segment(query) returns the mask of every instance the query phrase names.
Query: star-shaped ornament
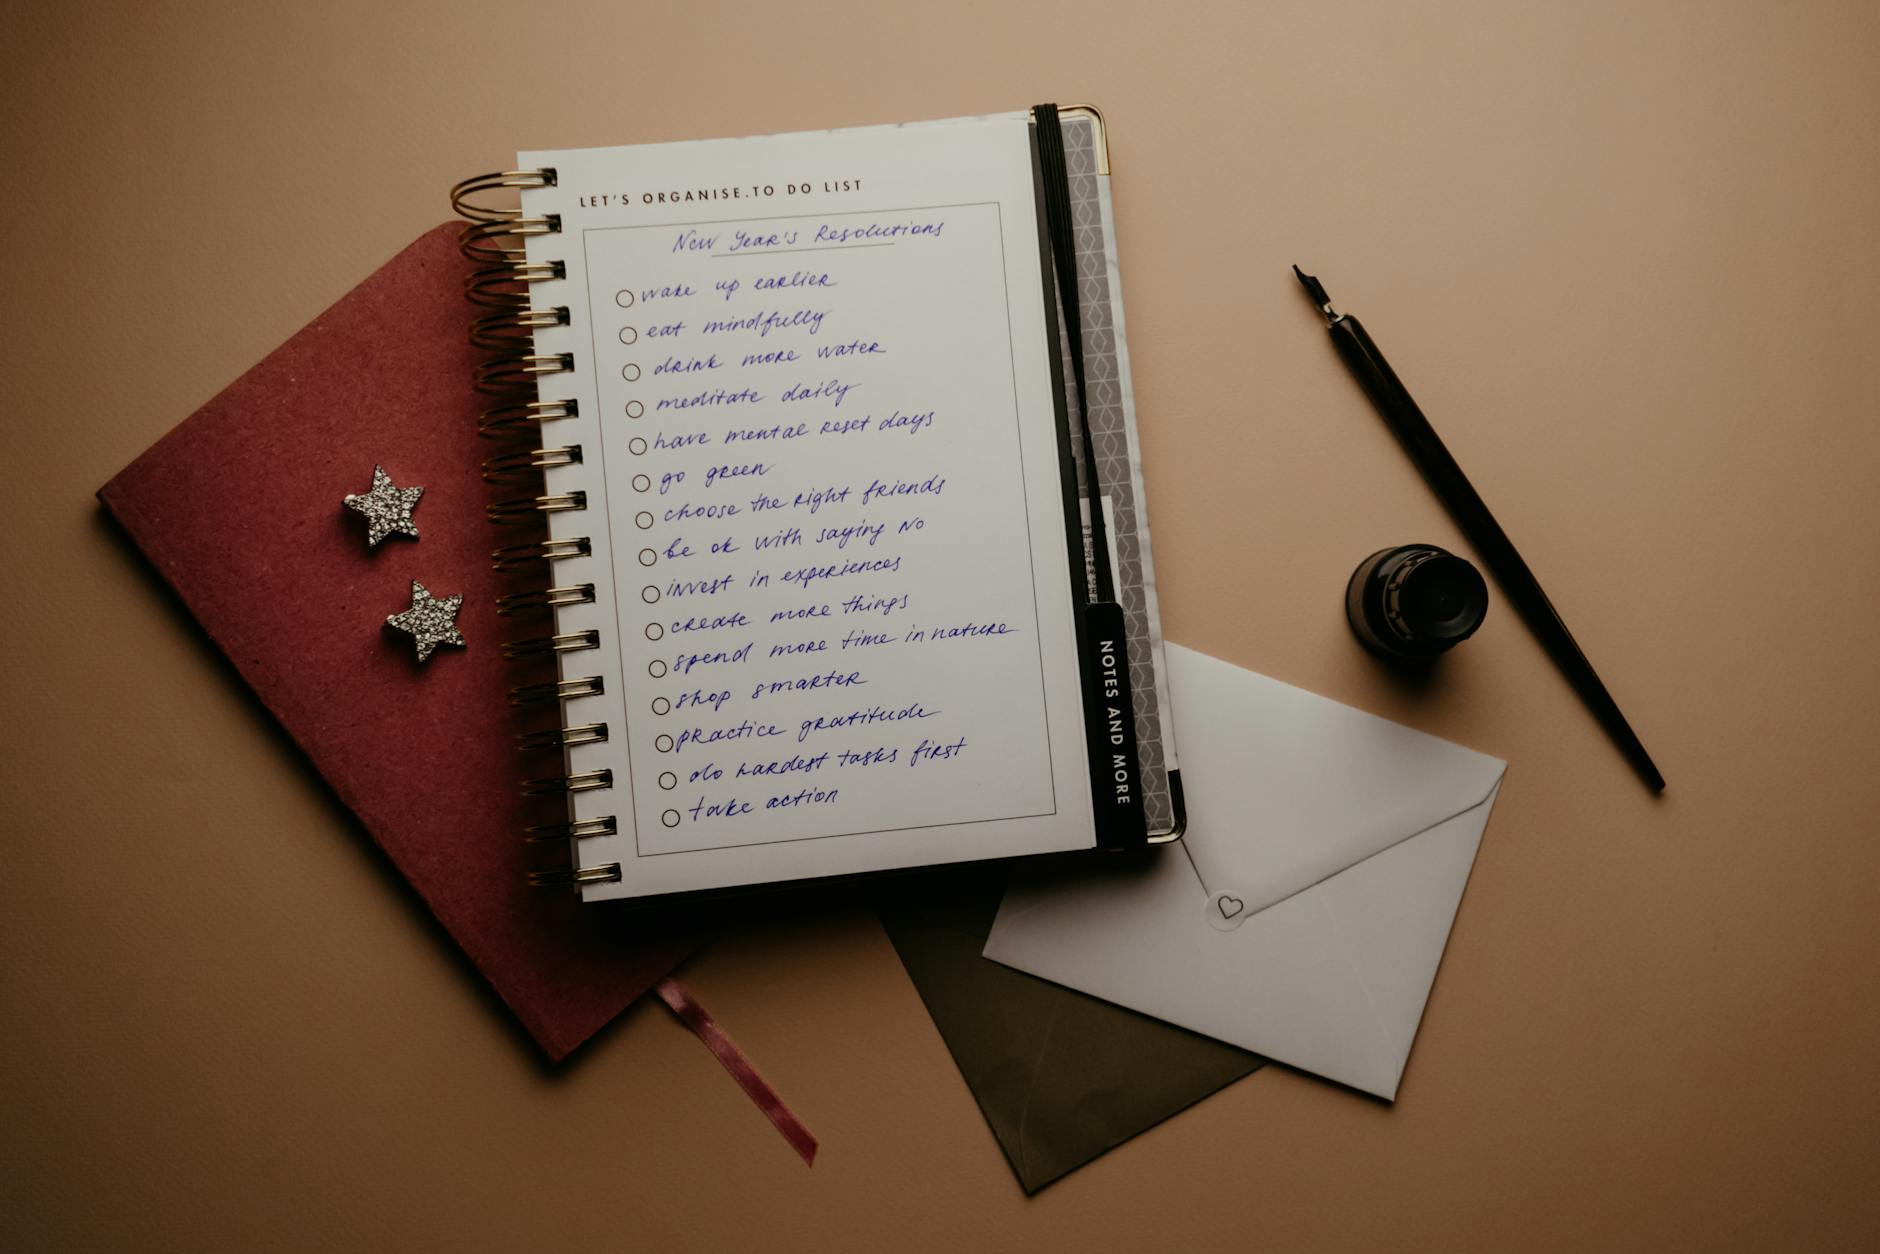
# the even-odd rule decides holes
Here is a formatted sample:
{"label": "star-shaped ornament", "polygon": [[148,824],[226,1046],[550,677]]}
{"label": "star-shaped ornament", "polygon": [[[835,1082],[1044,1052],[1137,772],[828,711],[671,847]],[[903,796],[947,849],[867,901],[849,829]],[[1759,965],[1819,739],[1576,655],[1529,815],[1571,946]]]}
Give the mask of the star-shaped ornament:
{"label": "star-shaped ornament", "polygon": [[420,534],[412,518],[412,512],[425,489],[421,487],[398,488],[382,466],[374,466],[372,490],[365,494],[349,494],[343,498],[346,506],[366,516],[369,522],[368,545],[374,548],[387,536],[396,532],[416,538]]}
{"label": "star-shaped ornament", "polygon": [[415,580],[411,584],[412,605],[410,609],[387,617],[386,626],[411,635],[418,660],[422,664],[441,643],[463,647],[467,644],[455,626],[455,619],[463,601],[462,594],[441,598],[433,597],[421,583]]}

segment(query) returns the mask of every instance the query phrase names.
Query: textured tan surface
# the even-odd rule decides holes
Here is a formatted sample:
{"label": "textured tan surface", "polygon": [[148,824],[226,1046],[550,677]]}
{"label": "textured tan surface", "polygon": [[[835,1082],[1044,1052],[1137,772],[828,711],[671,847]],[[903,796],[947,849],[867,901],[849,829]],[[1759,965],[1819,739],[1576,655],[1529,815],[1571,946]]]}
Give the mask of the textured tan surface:
{"label": "textured tan surface", "polygon": [[[0,451],[11,481],[0,743],[7,867],[0,877],[0,1244],[15,1249],[1852,1248],[1880,1237],[1880,997],[1876,534],[1880,534],[1879,26],[1871,4],[1211,5],[1181,14],[1104,5],[919,7],[804,3],[751,6],[609,4],[408,11],[405,5],[9,5],[5,14],[6,338],[12,365]],[[527,145],[579,145],[816,127],[1021,107],[1041,98],[1098,101],[1112,120],[1119,227],[1166,626],[1173,638],[1510,759],[1512,765],[1396,1108],[1270,1068],[1025,1202],[878,927],[858,908],[751,929],[697,960],[689,978],[825,1141],[808,1172],[665,1012],[640,1007],[563,1075],[546,1075],[334,804],[96,511],[91,491],[182,417],[442,214],[444,186]],[[1285,268],[1297,259],[1364,318],[1541,576],[1671,780],[1652,802],[1511,617],[1498,611],[1426,691],[1395,684],[1356,651],[1338,617],[1344,574],[1379,545],[1456,536],[1338,363]]]}

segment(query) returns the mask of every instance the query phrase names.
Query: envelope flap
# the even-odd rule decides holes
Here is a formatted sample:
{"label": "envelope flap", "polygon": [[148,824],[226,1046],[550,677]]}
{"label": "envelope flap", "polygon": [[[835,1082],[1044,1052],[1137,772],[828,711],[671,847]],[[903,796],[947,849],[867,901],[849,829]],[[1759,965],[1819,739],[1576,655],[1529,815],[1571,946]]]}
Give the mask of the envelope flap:
{"label": "envelope flap", "polygon": [[[1495,785],[1484,804],[1438,824],[1435,828],[1338,874],[1306,894],[1322,907],[1356,976],[1364,986],[1399,1074],[1415,1037],[1500,784]],[[1389,1091],[1381,1095],[1394,1096],[1396,1075]]]}
{"label": "envelope flap", "polygon": [[1140,867],[1099,868],[1079,877],[1058,877],[1010,890],[983,949],[986,957],[1223,1041],[1243,1044],[1258,1040],[1260,1053],[1380,1094],[1390,1092],[1403,1062],[1380,1023],[1374,999],[1314,893],[1297,894],[1232,932],[1214,930],[1203,915],[1207,900],[1182,850],[1171,848]]}
{"label": "envelope flap", "polygon": [[1007,879],[1005,868],[973,867],[933,872],[881,889],[882,923],[1022,1186],[1028,1194],[1263,1065],[1262,1057],[979,957]]}
{"label": "envelope flap", "polygon": [[1231,799],[1234,813],[1209,813],[1210,793],[1195,789],[1188,798],[1190,829],[1246,832],[1247,839],[1197,843],[1187,851],[1208,891],[1232,890],[1252,912],[1270,906],[1484,801],[1501,777],[1503,762],[1171,643],[1166,647],[1173,704],[1180,716],[1179,756],[1184,773],[1194,778],[1235,779],[1240,786],[1211,795]]}

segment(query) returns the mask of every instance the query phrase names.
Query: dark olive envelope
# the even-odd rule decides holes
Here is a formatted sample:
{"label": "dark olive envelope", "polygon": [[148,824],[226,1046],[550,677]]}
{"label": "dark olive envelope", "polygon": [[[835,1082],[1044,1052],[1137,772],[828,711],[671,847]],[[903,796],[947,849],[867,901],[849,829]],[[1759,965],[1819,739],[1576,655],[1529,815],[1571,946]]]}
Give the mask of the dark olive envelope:
{"label": "dark olive envelope", "polygon": [[879,911],[884,927],[1027,1195],[1050,1183],[1262,1066],[1266,1059],[990,961],[980,956],[1007,879],[1003,868],[982,867],[917,875],[884,888]]}

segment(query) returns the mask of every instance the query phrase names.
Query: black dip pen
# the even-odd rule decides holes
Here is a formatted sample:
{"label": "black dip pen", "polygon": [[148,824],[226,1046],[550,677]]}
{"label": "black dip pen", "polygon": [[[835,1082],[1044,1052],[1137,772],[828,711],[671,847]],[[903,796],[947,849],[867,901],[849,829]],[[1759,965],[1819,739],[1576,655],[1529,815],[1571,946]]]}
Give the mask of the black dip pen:
{"label": "black dip pen", "polygon": [[1542,590],[1540,584],[1356,317],[1335,312],[1321,283],[1294,265],[1293,272],[1325,317],[1335,347],[1426,479],[1481,557],[1508,598],[1631,765],[1654,793],[1665,789],[1664,778]]}

